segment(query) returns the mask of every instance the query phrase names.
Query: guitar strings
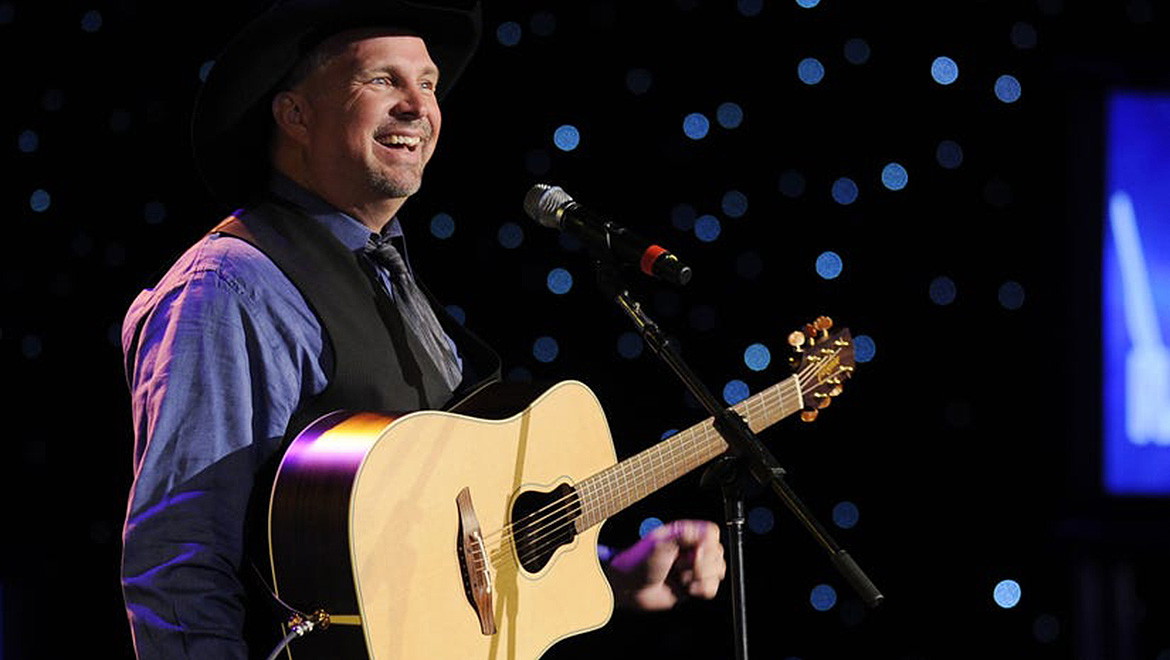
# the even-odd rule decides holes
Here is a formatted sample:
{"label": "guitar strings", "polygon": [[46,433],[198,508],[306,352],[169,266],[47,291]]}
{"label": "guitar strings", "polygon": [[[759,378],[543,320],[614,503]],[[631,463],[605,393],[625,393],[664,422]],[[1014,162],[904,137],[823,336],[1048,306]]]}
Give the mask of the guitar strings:
{"label": "guitar strings", "polygon": [[[660,464],[673,462],[681,452],[689,456],[694,454],[696,448],[693,443],[688,444],[685,436],[703,432],[703,440],[710,439],[710,432],[713,427],[709,419],[679,433],[679,442],[671,446],[668,453],[657,455],[635,456],[633,464],[627,465],[625,472],[638,472],[648,460],[659,459]],[[561,512],[583,498],[577,496],[583,489],[577,488],[575,492],[545,505],[516,520],[511,524],[484,537],[485,539],[496,536],[507,531],[508,527],[529,531],[533,530],[536,524],[545,521],[551,516]],[[750,414],[752,407],[763,407],[766,411],[769,406],[766,400],[770,394],[774,397],[778,396],[782,399],[793,395],[784,393],[778,389],[773,393],[771,388],[761,393],[758,401],[749,403],[745,408]],[[581,517],[588,515],[590,506],[587,502],[582,507]],[[590,478],[594,479],[608,477],[608,469]],[[587,480],[581,482],[578,486],[587,485]]]}
{"label": "guitar strings", "polygon": [[[521,545],[525,553],[521,558],[521,562],[538,557],[551,549],[555,551],[556,538],[549,538],[556,535],[565,533],[567,525],[578,519],[586,517],[587,512],[583,511],[575,515],[564,516],[540,528],[535,528],[531,523],[546,519],[567,507],[571,508],[579,504],[579,499],[589,499],[595,494],[587,491],[592,490],[588,481],[583,481],[578,492],[552,502],[532,513],[545,513],[535,520],[520,519],[511,525],[526,532],[527,536],[521,538],[523,543],[517,544],[515,533],[508,540],[514,543],[497,545],[492,551],[492,559],[498,563],[507,545],[517,545],[517,556],[521,555]],[[745,410],[750,413],[753,407],[761,407],[768,408],[766,400],[769,394],[778,395],[781,400],[792,397],[795,393],[786,393],[778,386],[762,393],[756,402],[748,401]],[[701,423],[689,431],[695,430],[702,434],[703,439],[710,439],[714,430],[713,424]],[[677,454],[679,448],[691,455],[695,447],[691,445],[679,444],[670,448],[670,453]],[[802,381],[811,368],[802,371],[799,375]],[[658,458],[670,458],[669,454]],[[607,497],[609,493],[602,493],[602,497]],[[635,501],[642,496],[639,496],[630,500]],[[579,493],[584,497],[575,497]],[[590,507],[586,503],[585,510]],[[502,529],[496,533],[507,531]],[[710,418],[704,422],[711,422]],[[643,458],[652,458],[650,455]]]}
{"label": "guitar strings", "polygon": [[[526,553],[520,561],[532,560],[551,549],[555,551],[556,535],[567,533],[567,525],[588,515],[589,504],[581,505],[581,500],[600,497],[605,503],[609,503],[609,492],[594,493],[591,482],[611,470],[608,469],[581,482],[582,487],[559,499],[553,501],[483,538],[493,537],[506,533],[510,527],[525,533],[518,545],[515,532],[490,549],[490,558],[497,563],[508,555],[508,545],[517,546],[517,556],[521,553],[521,546]],[[760,393],[760,397],[753,397],[745,402],[744,410],[750,414],[753,407],[768,410],[767,400],[769,396],[778,397],[781,402],[795,395],[800,398],[798,393],[785,393],[782,388],[783,382]],[[714,430],[713,420],[709,418],[685,431],[693,435],[701,434],[701,440],[709,440]],[[681,450],[689,455],[696,449],[694,443],[688,444],[684,441],[670,447],[668,453],[656,458],[673,460]],[[797,374],[802,391],[811,372],[817,368],[819,364],[809,364]],[[535,523],[546,521],[552,516],[574,508],[581,509],[575,514],[563,515],[547,524],[536,528]],[[641,464],[631,464],[625,469],[627,473],[641,468]],[[483,558],[477,556],[478,547],[470,553],[482,565]],[[648,455],[643,457],[642,462],[656,456]],[[602,509],[600,501],[594,509]],[[832,376],[838,375],[843,369],[839,369]],[[640,499],[643,495],[629,501]]]}
{"label": "guitar strings", "polygon": [[[576,520],[587,517],[590,504],[581,505],[581,500],[601,498],[604,503],[610,503],[609,492],[592,493],[595,479],[617,467],[620,463],[581,482],[581,487],[566,495],[483,537],[485,544],[487,539],[508,533],[510,527],[513,533],[501,539],[500,543],[490,549],[489,554],[493,562],[498,562],[509,554],[509,545],[515,546],[519,557],[522,547],[526,554],[520,558],[522,562],[538,557],[551,549],[555,551],[557,536],[567,533],[567,527]],[[796,376],[801,388],[797,393],[784,393],[782,386],[787,380],[760,393],[760,396],[745,401],[744,411],[750,414],[753,408],[763,408],[765,412],[769,409],[767,402],[768,396],[778,397],[781,403],[795,395],[799,399],[799,392],[805,390],[806,380],[820,364],[814,363],[805,366]],[[649,454],[624,468],[627,473],[640,469],[644,460],[657,458],[664,462],[673,461],[681,451],[689,455],[696,449],[692,441],[689,445],[684,437],[681,441],[669,447],[668,453],[659,456]],[[709,418],[682,432],[691,435],[701,435],[701,440],[709,440],[714,430],[713,419]],[[548,521],[551,517],[578,508],[576,513],[561,516],[538,527],[537,523]],[[477,546],[470,554],[482,565],[483,558],[476,555],[480,552]],[[525,533],[518,544],[516,530]],[[832,376],[838,375],[843,370],[839,368]],[[594,509],[602,509],[600,501]],[[642,495],[629,501],[641,499]],[[841,352],[839,347],[834,356]]]}
{"label": "guitar strings", "polygon": [[[517,543],[518,553],[524,552],[521,558],[522,562],[555,549],[556,536],[564,533],[567,525],[572,523],[572,519],[561,519],[537,529],[527,529],[532,526],[525,526],[529,536],[521,537],[522,541],[516,541],[516,534],[513,534],[513,541]],[[599,485],[583,482],[578,490],[584,500],[601,498],[602,502],[596,507],[589,507],[588,503],[585,508],[603,508],[599,506],[610,501],[612,493],[606,492],[609,484],[600,484],[600,490],[593,487]],[[671,447],[671,453],[659,457],[665,462],[669,462],[682,452],[691,457],[699,448],[693,442],[689,444],[679,444],[677,448]],[[700,440],[707,441],[720,436],[712,424],[707,423],[700,426],[694,433]],[[652,492],[661,486],[656,482],[645,490]],[[625,498],[631,502],[641,498],[645,494],[639,494],[633,497]],[[639,466],[627,471],[635,472],[643,466]],[[498,558],[498,553],[493,555],[493,559]]]}
{"label": "guitar strings", "polygon": [[[515,559],[525,566],[529,560],[538,560],[543,555],[551,556],[562,544],[551,535],[565,533],[568,525],[573,524],[573,520],[569,518],[560,520],[558,524],[547,526],[541,535],[543,541],[534,545],[531,539],[525,539],[527,544],[517,545]],[[491,558],[498,578],[507,578],[519,572],[520,566],[513,561],[513,556],[508,550],[507,545],[513,545],[516,539],[511,537],[496,549]],[[703,434],[708,435],[712,434],[712,429],[705,429]],[[476,562],[479,566],[484,566],[484,562],[482,559]]]}

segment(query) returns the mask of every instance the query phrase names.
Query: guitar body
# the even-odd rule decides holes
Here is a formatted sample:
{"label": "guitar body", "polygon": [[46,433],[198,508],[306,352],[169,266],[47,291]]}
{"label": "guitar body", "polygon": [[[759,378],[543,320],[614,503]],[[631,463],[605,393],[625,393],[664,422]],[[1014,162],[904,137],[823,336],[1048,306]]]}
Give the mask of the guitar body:
{"label": "guitar body", "polygon": [[[536,658],[559,639],[603,626],[612,614],[613,597],[595,551],[600,525],[579,532],[535,573],[521,568],[514,546],[502,542],[499,532],[510,523],[514,499],[524,491],[549,491],[563,484],[573,484],[616,463],[606,418],[594,394],[580,382],[566,381],[553,386],[519,414],[503,420],[482,420],[446,412],[422,411],[396,418],[366,413],[333,413],[306,429],[289,447],[274,483],[270,515],[270,544],[274,583],[281,600],[306,613],[322,607],[334,617],[330,627],[291,644],[292,658],[368,657],[374,660],[417,658]],[[485,634],[467,591],[460,555],[461,522],[456,499],[466,487],[491,560],[493,633]]]}

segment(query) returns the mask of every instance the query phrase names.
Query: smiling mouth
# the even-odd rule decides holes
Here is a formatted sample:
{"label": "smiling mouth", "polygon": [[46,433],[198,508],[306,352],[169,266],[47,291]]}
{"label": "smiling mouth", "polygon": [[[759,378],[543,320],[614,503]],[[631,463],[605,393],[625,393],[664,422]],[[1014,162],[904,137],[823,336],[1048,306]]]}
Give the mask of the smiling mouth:
{"label": "smiling mouth", "polygon": [[390,134],[376,137],[376,141],[383,146],[394,149],[405,149],[412,152],[415,151],[422,142],[421,136],[411,136],[399,134]]}

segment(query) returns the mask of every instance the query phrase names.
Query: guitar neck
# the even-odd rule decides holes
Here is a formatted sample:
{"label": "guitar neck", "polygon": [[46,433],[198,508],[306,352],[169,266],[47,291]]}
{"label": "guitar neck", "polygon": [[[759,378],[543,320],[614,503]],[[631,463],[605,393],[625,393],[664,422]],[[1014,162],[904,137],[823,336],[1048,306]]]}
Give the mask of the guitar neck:
{"label": "guitar neck", "polygon": [[[707,419],[670,437],[663,441],[576,484],[582,511],[575,525],[579,532],[588,529],[718,456],[728,449],[727,443],[715,428],[713,417]],[[802,409],[802,396],[798,376],[793,376],[731,407],[744,418],[752,432],[758,432]]]}

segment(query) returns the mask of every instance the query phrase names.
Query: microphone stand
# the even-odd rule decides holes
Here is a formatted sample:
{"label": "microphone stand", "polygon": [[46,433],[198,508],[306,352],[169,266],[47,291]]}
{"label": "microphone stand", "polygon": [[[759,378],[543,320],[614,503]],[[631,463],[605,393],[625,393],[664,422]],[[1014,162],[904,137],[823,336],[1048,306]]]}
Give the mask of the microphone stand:
{"label": "microphone stand", "polygon": [[594,252],[598,281],[603,293],[614,301],[635,325],[647,346],[670,368],[714,420],[714,426],[727,442],[734,458],[719,459],[704,478],[717,475],[723,486],[731,560],[728,568],[732,571],[733,621],[737,638],[736,653],[739,660],[747,659],[746,616],[743,567],[743,497],[737,485],[742,466],[763,486],[771,488],[829,555],[832,563],[868,606],[876,608],[885,598],[849,554],[833,539],[784,479],[785,471],[738,414],[721,405],[685,362],[654,321],[646,314],[641,304],[633,300],[612,261]]}

